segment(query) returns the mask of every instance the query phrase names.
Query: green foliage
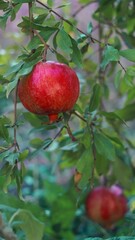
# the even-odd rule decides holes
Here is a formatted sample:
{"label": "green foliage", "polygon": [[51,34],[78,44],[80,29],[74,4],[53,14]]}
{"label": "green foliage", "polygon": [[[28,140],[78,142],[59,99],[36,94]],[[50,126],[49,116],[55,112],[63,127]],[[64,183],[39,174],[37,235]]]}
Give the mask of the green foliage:
{"label": "green foliage", "polygon": [[112,61],[118,61],[120,57],[119,58],[119,54],[118,50],[113,47],[108,45],[105,49],[104,52],[104,56],[103,54],[104,57],[102,62],[101,65],[101,66],[104,70],[106,66]]}
{"label": "green foliage", "polygon": [[[0,111],[0,185],[1,189],[0,196],[0,210],[5,223],[10,226],[19,240],[29,239],[48,240],[80,240],[97,239],[120,240],[134,239],[135,234],[134,215],[135,208],[134,203],[135,192],[134,187],[135,178],[134,173],[135,162],[134,158],[135,144],[134,124],[135,118],[135,51],[134,30],[135,26],[134,15],[134,0],[117,1],[107,0],[98,1],[96,10],[93,10],[93,1],[87,0],[79,0],[78,9],[72,9],[74,3],[63,1],[58,6],[55,0],[44,1],[20,0],[7,1],[1,0],[0,5],[1,14],[0,19],[0,27],[2,31],[0,48],[0,100],[1,104]],[[71,111],[59,114],[59,121],[49,125],[48,116],[36,115],[25,110],[17,96],[17,85],[19,80],[31,72],[35,64],[44,59],[47,49],[47,59],[64,63],[75,69],[80,81],[80,95],[77,103]],[[93,186],[98,186],[105,183],[109,186],[116,184],[121,186],[129,201],[129,211],[125,218],[116,224],[116,228],[107,230],[87,219],[84,208],[85,196]],[[73,179],[76,172],[81,176],[76,184]],[[26,16],[21,16],[22,6],[26,12]],[[28,15],[26,9],[29,5],[30,10]],[[84,26],[80,27],[83,18]],[[85,22],[87,15],[91,17]],[[10,26],[16,27],[11,31]],[[96,29],[99,34],[94,34]]]}

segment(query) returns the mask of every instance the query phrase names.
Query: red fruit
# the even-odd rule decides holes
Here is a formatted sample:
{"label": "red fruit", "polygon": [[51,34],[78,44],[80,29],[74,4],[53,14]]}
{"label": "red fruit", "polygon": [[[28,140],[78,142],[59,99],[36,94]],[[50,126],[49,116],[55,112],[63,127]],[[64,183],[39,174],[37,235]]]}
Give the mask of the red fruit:
{"label": "red fruit", "polygon": [[120,192],[118,194],[118,188],[121,189],[118,187],[116,188],[116,192],[114,187],[112,188],[102,187],[98,187],[94,189],[88,194],[88,195],[86,199],[86,211],[89,218],[94,221],[98,223],[107,228],[111,228],[115,222],[116,223],[119,220],[123,218],[128,209],[127,206],[127,201],[125,196]]}
{"label": "red fruit", "polygon": [[18,89],[18,93],[20,100],[26,109],[33,113],[43,115],[48,115],[51,122],[58,120],[58,113],[65,112],[71,110],[76,102],[78,98],[79,94],[79,81],[77,76],[75,72],[68,66],[64,64],[51,61],[45,62],[40,62],[35,65],[31,73],[26,76],[19,82]]}

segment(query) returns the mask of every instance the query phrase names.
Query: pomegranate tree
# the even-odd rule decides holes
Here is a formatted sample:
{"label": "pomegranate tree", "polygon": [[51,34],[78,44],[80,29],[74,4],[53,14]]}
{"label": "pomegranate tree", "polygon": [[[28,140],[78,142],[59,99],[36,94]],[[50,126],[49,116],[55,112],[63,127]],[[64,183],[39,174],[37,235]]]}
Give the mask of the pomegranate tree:
{"label": "pomegranate tree", "polygon": [[101,186],[94,189],[89,193],[86,199],[86,211],[89,218],[94,221],[100,224],[106,228],[111,228],[115,222],[116,223],[118,220],[122,219],[127,211],[127,202],[126,198],[123,194],[121,188],[120,188],[117,186],[113,186],[110,188]]}
{"label": "pomegranate tree", "polygon": [[48,115],[50,123],[56,121],[59,113],[68,111],[72,109],[78,98],[79,94],[79,81],[75,71],[65,64],[51,61],[45,62],[40,62],[35,65],[31,73],[21,79],[18,86],[18,93],[20,100],[26,109],[33,113],[43,115]]}

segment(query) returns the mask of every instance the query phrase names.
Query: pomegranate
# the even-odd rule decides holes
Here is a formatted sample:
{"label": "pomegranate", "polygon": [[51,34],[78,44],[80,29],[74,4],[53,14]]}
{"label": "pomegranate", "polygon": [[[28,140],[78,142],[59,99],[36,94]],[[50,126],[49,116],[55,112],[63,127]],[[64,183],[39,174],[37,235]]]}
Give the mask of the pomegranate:
{"label": "pomegranate", "polygon": [[78,98],[79,94],[79,81],[75,71],[65,64],[52,61],[48,61],[46,62],[40,62],[35,65],[31,73],[21,79],[18,86],[18,93],[20,100],[26,109],[31,112],[35,114],[48,115],[50,123],[56,121],[59,113],[68,111],[72,109]]}
{"label": "pomegranate", "polygon": [[103,187],[98,187],[92,190],[88,195],[86,199],[86,211],[89,218],[94,221],[100,224],[106,228],[111,228],[115,222],[116,223],[119,220],[123,218],[128,209],[127,205],[127,201],[125,196],[123,195],[122,191],[118,191],[118,190],[122,190],[117,186],[117,187],[114,186],[110,188],[105,187],[101,186]]}

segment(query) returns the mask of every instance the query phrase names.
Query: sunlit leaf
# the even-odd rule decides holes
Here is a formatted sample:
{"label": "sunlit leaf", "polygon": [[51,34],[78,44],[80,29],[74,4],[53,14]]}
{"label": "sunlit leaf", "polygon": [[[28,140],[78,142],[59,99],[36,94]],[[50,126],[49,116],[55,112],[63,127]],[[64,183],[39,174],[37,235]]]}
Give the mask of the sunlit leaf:
{"label": "sunlit leaf", "polygon": [[22,230],[23,230],[26,235],[27,240],[31,240],[34,239],[38,240],[42,240],[44,229],[44,223],[39,221],[37,218],[35,218],[30,211],[26,210],[19,209],[14,215],[13,217],[12,215],[12,222],[13,220],[17,220],[21,223],[19,225]]}
{"label": "sunlit leaf", "polygon": [[119,54],[123,57],[130,61],[135,62],[135,49],[125,49],[127,50],[123,50],[119,51]]}
{"label": "sunlit leaf", "polygon": [[120,56],[119,55],[119,51],[113,47],[109,45],[105,48],[103,56],[103,59],[101,64],[101,68],[105,69],[105,68],[110,62],[115,61],[119,61]]}
{"label": "sunlit leaf", "polygon": [[100,103],[101,93],[101,88],[100,84],[95,84],[93,88],[93,92],[91,97],[89,107],[89,111],[92,112],[97,109]]}
{"label": "sunlit leaf", "polygon": [[99,154],[107,159],[114,161],[116,157],[115,149],[114,146],[109,138],[102,134],[97,132],[95,132],[94,135],[94,141],[96,149]]}

